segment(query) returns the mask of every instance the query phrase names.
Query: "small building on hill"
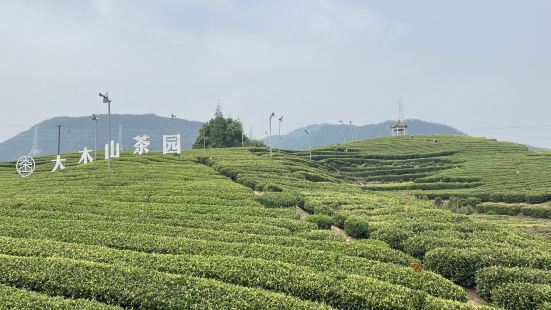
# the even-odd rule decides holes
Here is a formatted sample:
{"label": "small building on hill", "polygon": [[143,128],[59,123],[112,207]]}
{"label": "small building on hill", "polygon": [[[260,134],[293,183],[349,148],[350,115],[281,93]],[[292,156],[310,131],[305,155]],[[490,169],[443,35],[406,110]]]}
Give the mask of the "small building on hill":
{"label": "small building on hill", "polygon": [[405,136],[407,133],[407,129],[408,127],[406,123],[402,121],[397,121],[397,122],[391,125],[390,127],[392,134],[392,136]]}
{"label": "small building on hill", "polygon": [[398,118],[396,122],[390,126],[392,136],[404,136],[407,134],[407,130],[408,126],[407,125],[403,119],[403,108],[401,98],[399,101],[399,107]]}

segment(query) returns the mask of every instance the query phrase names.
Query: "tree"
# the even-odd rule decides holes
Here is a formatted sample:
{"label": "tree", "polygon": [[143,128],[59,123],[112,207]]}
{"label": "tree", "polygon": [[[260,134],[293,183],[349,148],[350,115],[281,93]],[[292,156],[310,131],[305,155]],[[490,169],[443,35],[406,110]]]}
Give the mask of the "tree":
{"label": "tree", "polygon": [[244,135],[242,136],[243,129],[240,121],[224,117],[220,105],[218,105],[213,118],[211,119],[200,128],[198,136],[192,148],[201,148],[205,147],[210,148],[218,148],[237,147],[242,146],[242,138],[243,140],[243,146],[251,146],[264,147],[263,143],[259,141],[250,139]]}

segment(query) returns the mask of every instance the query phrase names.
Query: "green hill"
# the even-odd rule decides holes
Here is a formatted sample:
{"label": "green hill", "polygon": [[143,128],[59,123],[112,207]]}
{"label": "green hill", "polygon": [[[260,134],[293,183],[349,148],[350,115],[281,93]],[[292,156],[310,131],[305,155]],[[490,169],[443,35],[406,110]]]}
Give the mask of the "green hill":
{"label": "green hill", "polygon": [[446,199],[452,197],[476,197],[486,201],[496,201],[514,203],[526,202],[531,203],[538,203],[551,200],[551,179],[547,171],[551,171],[551,152],[541,151],[528,151],[526,146],[481,138],[461,136],[432,135],[434,136],[392,137],[375,139],[338,146],[315,149],[313,159],[332,170],[334,174],[342,179],[362,184],[365,190],[406,191],[410,193],[427,196],[431,198],[440,197]]}
{"label": "green hill", "polygon": [[[549,302],[551,259],[551,242],[530,233],[499,223],[491,223],[436,208],[431,203],[403,193],[369,191],[334,172],[336,161],[310,161],[300,153],[269,156],[264,149],[236,149],[188,150],[180,156],[164,156],[155,152],[139,157],[126,152],[113,163],[113,171],[109,173],[103,160],[86,165],[77,165],[79,154],[66,154],[68,169],[51,173],[51,157],[38,158],[36,171],[31,177],[19,178],[11,162],[0,165],[0,304],[9,307],[104,309],[134,308],[149,309],[463,309],[492,308],[467,304],[467,296],[462,287],[475,287],[484,298],[509,309],[519,309],[518,304],[531,309]],[[428,146],[420,146],[415,151],[425,150],[420,159],[444,158],[454,165],[458,149],[429,150]],[[358,142],[346,154],[364,154],[368,161],[371,151],[362,151]],[[320,229],[328,221],[347,232],[347,237],[333,230]],[[507,145],[498,143],[487,149],[508,149]],[[515,283],[518,272],[523,275],[521,283]],[[414,150],[402,153],[414,159]],[[511,149],[511,154],[525,152]],[[316,156],[323,156],[321,149]]]}

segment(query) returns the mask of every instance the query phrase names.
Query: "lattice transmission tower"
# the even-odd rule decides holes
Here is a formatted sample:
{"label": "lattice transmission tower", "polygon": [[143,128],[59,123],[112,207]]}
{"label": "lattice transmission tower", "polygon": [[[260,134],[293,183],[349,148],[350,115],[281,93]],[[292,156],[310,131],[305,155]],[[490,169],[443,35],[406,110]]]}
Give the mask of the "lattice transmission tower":
{"label": "lattice transmission tower", "polygon": [[29,153],[30,156],[35,157],[40,155],[40,151],[38,148],[39,142],[38,131],[39,127],[37,126],[35,126],[34,130],[34,134],[33,141],[31,149]]}

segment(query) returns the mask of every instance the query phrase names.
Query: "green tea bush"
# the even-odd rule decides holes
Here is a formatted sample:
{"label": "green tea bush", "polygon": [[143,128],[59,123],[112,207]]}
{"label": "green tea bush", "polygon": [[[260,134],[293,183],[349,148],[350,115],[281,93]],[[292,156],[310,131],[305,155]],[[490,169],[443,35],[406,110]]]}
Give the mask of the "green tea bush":
{"label": "green tea bush", "polygon": [[304,204],[304,197],[300,193],[294,192],[268,192],[256,197],[256,200],[266,207],[271,208],[289,208],[302,207]]}
{"label": "green tea bush", "polygon": [[321,230],[313,230],[311,231],[305,232],[300,234],[299,236],[309,240],[319,240],[334,241],[343,242],[347,240],[344,236],[333,231]]}
{"label": "green tea bush", "polygon": [[106,305],[95,301],[91,301],[83,299],[67,299],[60,297],[53,297],[48,295],[22,289],[15,288],[3,285],[0,285],[0,308],[5,309],[21,309],[30,310],[53,309],[70,309],[93,310],[112,310],[123,309],[119,307]]}
{"label": "green tea bush", "polygon": [[492,291],[492,298],[497,306],[502,307],[508,310],[525,310],[540,309],[546,303],[551,302],[551,285],[522,283],[510,283],[498,287]]}
{"label": "green tea bush", "polygon": [[315,215],[310,215],[305,218],[306,221],[313,223],[317,225],[318,229],[322,229],[329,230],[333,224],[333,219],[331,216],[319,214],[313,214]]}
{"label": "green tea bush", "polygon": [[551,206],[526,206],[522,208],[522,213],[527,216],[529,216],[541,218],[550,218],[551,220]]}
{"label": "green tea bush", "polygon": [[344,229],[347,234],[355,238],[368,238],[370,233],[368,220],[365,218],[354,216],[355,217],[350,217],[345,220],[344,225]]}
{"label": "green tea bush", "polygon": [[399,250],[403,250],[403,242],[412,234],[407,230],[396,227],[390,226],[385,226],[374,231],[371,235],[372,238],[384,241],[388,244],[393,248]]}
{"label": "green tea bush", "polygon": [[303,301],[299,299],[284,295],[261,290],[241,287],[211,280],[185,276],[179,276],[141,269],[109,265],[59,258],[52,258],[16,257],[0,255],[0,265],[1,283],[28,288],[36,291],[54,295],[59,295],[74,298],[87,298],[114,305],[147,309],[177,309],[200,308],[227,309],[231,308],[252,309],[289,308],[308,309],[329,308],[316,303]]}
{"label": "green tea bush", "polygon": [[476,287],[481,296],[487,298],[491,298],[491,293],[493,289],[502,285],[510,283],[516,283],[520,282],[536,284],[544,284],[551,285],[551,271],[516,267],[512,268],[493,266],[494,267],[483,268],[476,273]]}
{"label": "green tea bush", "polygon": [[425,301],[425,303],[422,308],[424,310],[443,310],[441,309],[450,310],[497,310],[499,309],[491,306],[481,305],[473,305],[462,302],[455,301],[432,297],[428,297]]}
{"label": "green tea bush", "polygon": [[434,271],[459,284],[470,287],[474,286],[475,282],[475,275],[477,271],[483,268],[492,266],[523,267],[529,267],[539,269],[551,270],[551,254],[533,253],[535,251],[515,249],[511,247],[489,247],[487,248],[437,248],[426,253],[424,261],[426,267],[430,270]]}
{"label": "green tea bush", "polygon": [[481,213],[489,213],[503,215],[508,215],[513,216],[518,215],[521,211],[521,206],[519,205],[511,205],[491,203],[484,203],[486,204],[481,204],[476,207],[477,211]]}

